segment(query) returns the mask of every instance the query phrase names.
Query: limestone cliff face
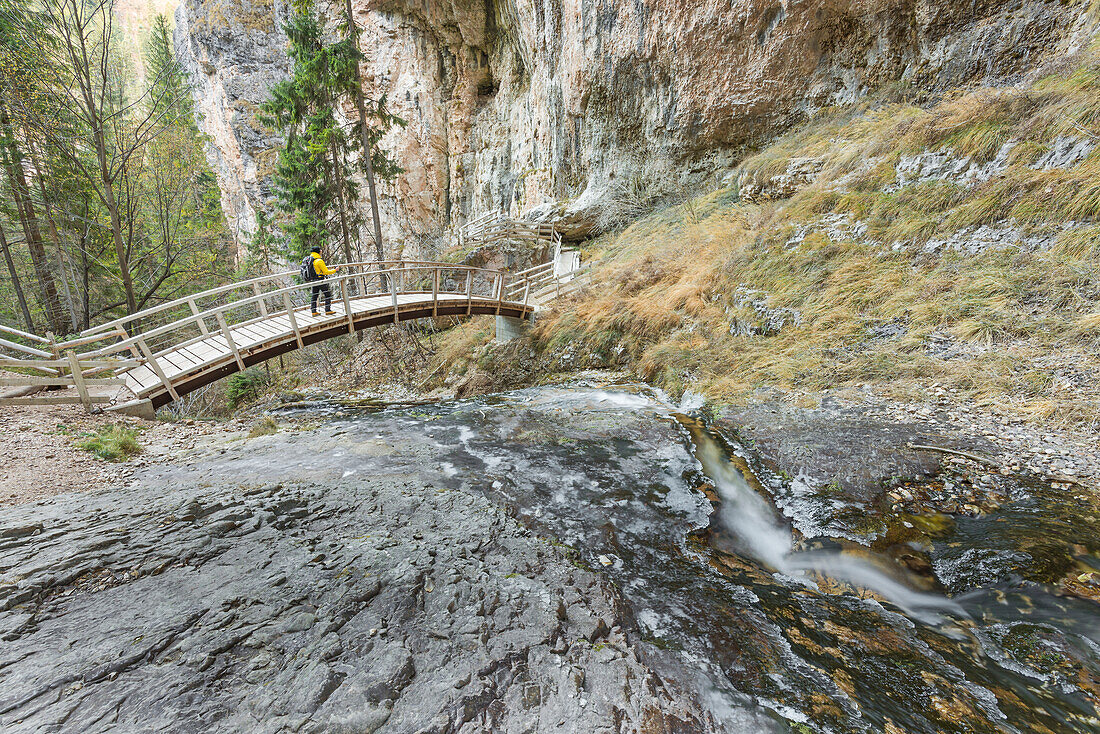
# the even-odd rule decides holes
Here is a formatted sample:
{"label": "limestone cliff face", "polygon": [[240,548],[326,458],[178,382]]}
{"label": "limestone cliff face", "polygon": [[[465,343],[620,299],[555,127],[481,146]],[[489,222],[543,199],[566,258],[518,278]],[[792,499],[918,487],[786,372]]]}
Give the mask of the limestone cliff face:
{"label": "limestone cliff face", "polygon": [[240,243],[247,242],[256,231],[258,212],[273,216],[271,178],[281,140],[258,120],[259,105],[267,98],[269,89],[290,72],[282,26],[288,10],[282,0],[183,0],[177,10],[174,37],[177,57],[188,71],[193,85],[200,128],[209,137],[208,156],[219,181],[223,208],[231,229]]}
{"label": "limestone cliff face", "polygon": [[[1078,12],[1055,2],[966,0],[417,0],[354,0],[365,53],[364,84],[371,95],[387,94],[393,109],[410,123],[385,141],[408,172],[382,190],[388,236],[416,254],[429,254],[440,232],[490,208],[560,222],[570,235],[581,238],[633,202],[685,188],[727,173],[743,153],[819,107],[853,102],[870,91],[901,81],[918,96],[969,83],[1009,81],[1059,49]],[[185,0],[178,14],[178,46],[196,60],[205,130],[213,137],[227,203],[244,232],[267,192],[271,136],[255,125],[249,111],[286,69],[280,3],[264,6],[263,1]],[[338,8],[322,6],[335,20]]]}

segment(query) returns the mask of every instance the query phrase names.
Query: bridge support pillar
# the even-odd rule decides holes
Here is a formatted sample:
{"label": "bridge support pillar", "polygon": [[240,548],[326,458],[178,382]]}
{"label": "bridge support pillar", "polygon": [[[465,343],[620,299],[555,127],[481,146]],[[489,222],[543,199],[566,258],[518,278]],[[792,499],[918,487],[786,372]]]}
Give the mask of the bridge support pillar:
{"label": "bridge support pillar", "polygon": [[152,421],[156,420],[156,412],[153,407],[152,402],[148,399],[138,399],[118,405],[110,406],[107,410],[113,412],[117,412],[121,414],[140,418]]}
{"label": "bridge support pillar", "polygon": [[502,343],[510,341],[527,333],[529,326],[529,321],[519,318],[496,315],[495,342]]}

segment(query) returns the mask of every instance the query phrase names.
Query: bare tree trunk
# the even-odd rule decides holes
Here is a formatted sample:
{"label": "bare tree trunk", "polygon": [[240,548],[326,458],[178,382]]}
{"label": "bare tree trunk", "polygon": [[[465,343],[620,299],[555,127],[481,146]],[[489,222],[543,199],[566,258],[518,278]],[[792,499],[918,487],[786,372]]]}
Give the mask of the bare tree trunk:
{"label": "bare tree trunk", "polygon": [[34,333],[34,325],[22,287],[10,250],[6,236],[3,231],[2,227],[0,227],[0,244],[12,281],[18,304],[22,313],[26,327],[29,332]]}
{"label": "bare tree trunk", "polygon": [[[110,216],[112,236],[129,315],[137,312],[137,301],[132,280],[127,245],[123,238],[121,217],[113,186],[137,145],[120,155],[124,162],[114,172],[109,161],[105,129],[108,121],[103,117],[101,105],[107,104],[108,88],[108,55],[113,39],[113,3],[103,0],[86,8],[77,0],[65,0],[55,8],[47,4],[46,8],[61,34],[65,44],[65,51],[73,68],[78,89],[82,115],[92,133],[92,141],[98,168],[98,184],[103,187],[98,193]],[[100,47],[101,57],[94,56],[96,47]]]}
{"label": "bare tree trunk", "polygon": [[[361,227],[353,227],[349,223],[349,231],[354,242],[354,254],[355,260],[359,262],[364,261],[362,249]],[[342,172],[341,176],[345,177],[348,170],[347,155],[340,155],[340,165]],[[352,209],[350,202],[347,208]]]}
{"label": "bare tree trunk", "polygon": [[[370,199],[377,260],[381,262],[385,259],[373,166],[371,145],[360,69],[357,61],[355,65],[356,97],[357,110],[359,118],[362,152]],[[359,51],[359,30],[354,18],[351,0],[345,0],[345,8],[348,31],[353,38],[356,50]]]}
{"label": "bare tree trunk", "polygon": [[347,206],[345,198],[345,181],[341,163],[334,137],[330,139],[330,150],[332,155],[338,202],[338,208],[344,254],[346,263],[353,262],[347,216]]}
{"label": "bare tree trunk", "polygon": [[46,210],[47,222],[54,247],[54,257],[57,269],[57,275],[62,287],[62,291],[69,315],[71,328],[74,333],[79,331],[79,323],[72,295],[66,274],[64,253],[54,217],[49,197],[47,193],[43,171],[38,158],[34,144],[28,137],[28,145],[33,166],[38,173],[37,179],[43,203]]}
{"label": "bare tree trunk", "polygon": [[[16,206],[41,292],[43,303],[50,329],[58,333],[64,333],[66,328],[55,281],[50,269],[33,205],[28,196],[29,192],[24,172],[15,152],[10,145],[4,155],[4,165],[8,175],[9,183]],[[8,120],[4,112],[4,127],[7,127]]]}
{"label": "bare tree trunk", "polygon": [[[91,309],[90,296],[90,265],[87,253],[87,241],[88,225],[86,224],[80,236],[80,247],[82,275],[82,299],[83,321],[83,329],[86,330],[90,328],[90,313]],[[87,207],[85,207],[85,215],[87,215]]]}
{"label": "bare tree trunk", "polygon": [[101,128],[97,129],[94,135],[97,159],[100,169],[105,204],[109,212],[111,224],[112,236],[126,298],[128,314],[133,314],[137,312],[138,308],[130,271],[128,249],[123,238],[121,218],[113,188],[113,182],[107,160],[106,148]]}

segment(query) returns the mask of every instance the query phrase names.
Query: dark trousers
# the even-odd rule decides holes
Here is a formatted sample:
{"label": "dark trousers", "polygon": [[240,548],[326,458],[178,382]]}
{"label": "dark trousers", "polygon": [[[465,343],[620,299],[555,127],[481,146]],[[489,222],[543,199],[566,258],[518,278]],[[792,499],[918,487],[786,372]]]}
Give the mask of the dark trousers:
{"label": "dark trousers", "polygon": [[319,297],[323,292],[325,303],[325,311],[331,311],[331,300],[332,298],[330,285],[327,283],[320,283],[313,286],[311,292],[311,312],[318,312],[318,303]]}

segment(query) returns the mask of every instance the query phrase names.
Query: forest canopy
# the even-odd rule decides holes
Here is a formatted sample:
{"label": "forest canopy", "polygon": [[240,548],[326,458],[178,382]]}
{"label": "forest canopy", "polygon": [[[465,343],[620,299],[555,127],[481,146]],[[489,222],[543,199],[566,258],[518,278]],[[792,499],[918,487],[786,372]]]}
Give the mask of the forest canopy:
{"label": "forest canopy", "polygon": [[144,80],[139,84],[114,16],[112,0],[44,0],[28,5],[17,0],[0,0],[0,217],[0,246],[4,260],[0,282],[0,322],[23,325],[30,332],[64,334],[84,330],[97,321],[128,314],[225,281],[235,269],[235,244],[226,227],[215,179],[205,158],[203,138],[196,123],[190,81],[174,55],[168,19],[158,15],[144,44]]}

